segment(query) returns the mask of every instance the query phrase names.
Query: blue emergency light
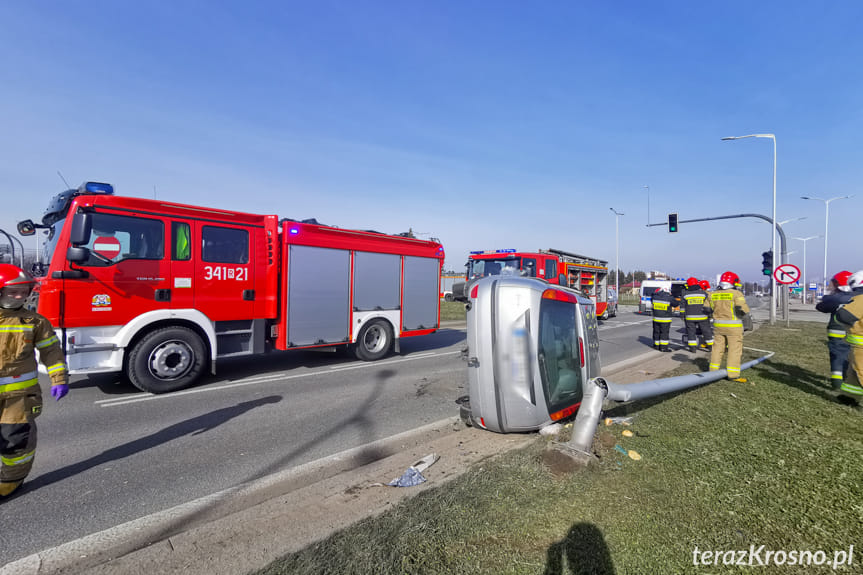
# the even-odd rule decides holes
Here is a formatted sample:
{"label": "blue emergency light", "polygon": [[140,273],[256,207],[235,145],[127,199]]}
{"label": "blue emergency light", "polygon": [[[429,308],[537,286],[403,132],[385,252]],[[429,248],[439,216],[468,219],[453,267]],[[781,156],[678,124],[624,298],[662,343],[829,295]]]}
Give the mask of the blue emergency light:
{"label": "blue emergency light", "polygon": [[289,233],[293,235],[295,235],[299,233],[299,229],[297,228],[290,228]]}
{"label": "blue emergency light", "polygon": [[76,190],[80,193],[114,195],[114,187],[110,184],[98,182],[85,182]]}

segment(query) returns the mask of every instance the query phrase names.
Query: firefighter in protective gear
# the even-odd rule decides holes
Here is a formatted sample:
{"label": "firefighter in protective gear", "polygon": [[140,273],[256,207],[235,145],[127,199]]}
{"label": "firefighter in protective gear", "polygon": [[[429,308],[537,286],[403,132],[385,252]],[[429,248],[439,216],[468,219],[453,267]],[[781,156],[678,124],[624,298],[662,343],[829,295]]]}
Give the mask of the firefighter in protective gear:
{"label": "firefighter in protective gear", "polygon": [[833,316],[838,322],[847,326],[846,340],[849,344],[848,369],[845,375],[845,379],[840,388],[843,392],[858,397],[863,396],[863,358],[863,269],[851,275],[848,280],[848,285],[851,289],[852,297],[851,301],[839,307]]}
{"label": "firefighter in protective gear", "polygon": [[[706,303],[709,303],[709,299],[711,291],[710,281],[706,280],[700,280],[699,285],[705,293],[706,297]],[[706,342],[702,341],[699,346],[701,348],[707,350],[708,347]],[[708,307],[707,309],[709,313],[712,313],[712,309]],[[712,327],[711,329],[711,350],[712,348]]]}
{"label": "firefighter in protective gear", "polygon": [[672,318],[672,311],[674,298],[669,290],[664,288],[658,288],[653,294],[651,298],[653,321],[652,320],[654,348],[664,352],[670,352],[669,343],[669,335]]}
{"label": "firefighter in protective gear", "polygon": [[823,297],[816,307],[818,311],[831,314],[827,326],[828,346],[831,372],[830,379],[832,387],[836,390],[840,389],[848,366],[849,344],[845,339],[847,334],[844,325],[835,319],[834,314],[840,306],[850,302],[853,296],[847,281],[852,274],[848,271],[842,271],[833,276],[830,283],[831,292]]}
{"label": "firefighter in protective gear", "polygon": [[690,352],[695,353],[698,343],[698,331],[700,331],[704,340],[704,344],[708,347],[712,346],[714,342],[709,317],[710,307],[705,305],[707,300],[707,294],[702,290],[698,280],[691,276],[687,281],[687,289],[682,296],[681,312],[684,318],[687,336],[687,346]]}
{"label": "firefighter in protective gear", "polygon": [[750,311],[743,294],[733,286],[740,281],[738,276],[732,272],[727,271],[720,277],[719,288],[710,294],[709,305],[712,309],[714,322],[713,327],[715,343],[712,348],[709,366],[710,371],[718,370],[727,347],[728,351],[726,361],[727,378],[735,381],[746,382],[745,378],[740,377],[740,369],[742,353],[743,329],[743,316]]}
{"label": "firefighter in protective gear", "polygon": [[0,263],[0,498],[8,496],[17,489],[31,470],[35,454],[37,434],[35,420],[42,410],[42,396],[39,384],[35,351],[39,351],[39,358],[46,368],[52,382],[51,395],[58,400],[68,393],[68,374],[63,352],[49,320],[23,307],[35,283],[30,276],[14,265]]}

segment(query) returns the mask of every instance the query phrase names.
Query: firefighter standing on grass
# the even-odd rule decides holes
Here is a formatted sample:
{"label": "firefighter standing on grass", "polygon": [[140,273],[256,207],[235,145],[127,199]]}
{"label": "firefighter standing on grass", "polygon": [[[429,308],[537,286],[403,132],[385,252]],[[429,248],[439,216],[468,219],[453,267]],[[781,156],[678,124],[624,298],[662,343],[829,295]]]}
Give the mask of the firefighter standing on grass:
{"label": "firefighter standing on grass", "polygon": [[0,499],[9,495],[19,487],[32,468],[36,446],[36,418],[42,411],[42,398],[38,378],[35,350],[39,350],[39,358],[46,367],[52,383],[51,394],[57,401],[68,393],[68,374],[63,351],[50,323],[46,318],[23,307],[35,283],[31,277],[14,265],[0,263]]}
{"label": "firefighter standing on grass", "polygon": [[840,306],[850,302],[853,296],[851,289],[848,285],[848,279],[852,274],[848,271],[842,271],[833,276],[830,282],[831,292],[823,297],[821,301],[816,305],[816,310],[831,314],[827,326],[828,346],[830,361],[831,377],[831,385],[836,390],[840,389],[848,366],[849,344],[846,340],[846,331],[845,326],[836,320],[834,314]]}
{"label": "firefighter standing on grass", "polygon": [[835,313],[833,317],[839,322],[847,327],[846,340],[849,344],[848,367],[844,381],[841,385],[841,390],[846,393],[858,397],[863,396],[863,355],[863,269],[849,276],[848,284],[852,291],[852,300],[841,306]]}
{"label": "firefighter standing on grass", "polygon": [[672,311],[674,299],[669,289],[664,288],[659,288],[652,294],[653,336],[654,348],[659,351],[670,352],[669,343],[669,335],[672,318]]}
{"label": "firefighter standing on grass", "polygon": [[682,313],[684,317],[687,336],[687,346],[690,352],[695,353],[698,343],[698,337],[697,333],[700,329],[706,347],[712,346],[714,342],[708,314],[711,310],[707,301],[707,294],[701,287],[698,280],[694,277],[689,277],[687,281],[687,290],[682,296]]}
{"label": "firefighter standing on grass", "polygon": [[709,366],[710,371],[718,370],[727,347],[728,352],[726,362],[727,378],[740,382],[747,382],[745,378],[740,377],[740,369],[742,353],[743,329],[743,316],[748,314],[750,310],[742,293],[733,286],[739,282],[738,276],[732,272],[727,271],[721,276],[718,288],[710,294],[709,304],[713,311],[713,329],[715,342],[712,348]]}

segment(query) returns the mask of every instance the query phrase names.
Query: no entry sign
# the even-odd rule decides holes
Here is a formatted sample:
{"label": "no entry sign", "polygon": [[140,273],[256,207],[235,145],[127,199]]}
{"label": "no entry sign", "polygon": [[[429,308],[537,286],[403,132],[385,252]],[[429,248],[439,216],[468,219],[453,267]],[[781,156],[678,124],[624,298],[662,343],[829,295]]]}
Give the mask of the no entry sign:
{"label": "no entry sign", "polygon": [[782,264],[776,268],[773,275],[777,282],[781,284],[791,284],[797,282],[801,276],[801,272],[799,268],[792,264]]}
{"label": "no entry sign", "polygon": [[121,246],[119,240],[112,236],[107,236],[105,237],[100,237],[96,239],[93,245],[93,252],[107,259],[114,259],[120,252]]}

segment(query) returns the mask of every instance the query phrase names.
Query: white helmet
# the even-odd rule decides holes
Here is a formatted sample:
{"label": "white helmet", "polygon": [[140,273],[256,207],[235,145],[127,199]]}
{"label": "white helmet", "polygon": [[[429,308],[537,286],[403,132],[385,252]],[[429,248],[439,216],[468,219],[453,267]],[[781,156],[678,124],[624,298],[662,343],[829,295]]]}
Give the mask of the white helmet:
{"label": "white helmet", "polygon": [[848,279],[848,286],[853,290],[863,287],[863,269],[852,274]]}

